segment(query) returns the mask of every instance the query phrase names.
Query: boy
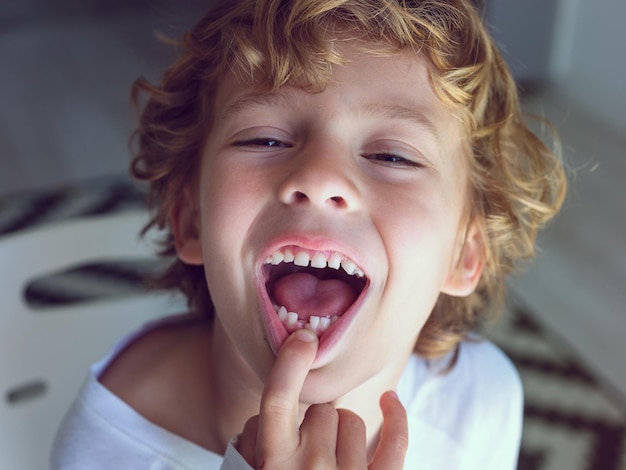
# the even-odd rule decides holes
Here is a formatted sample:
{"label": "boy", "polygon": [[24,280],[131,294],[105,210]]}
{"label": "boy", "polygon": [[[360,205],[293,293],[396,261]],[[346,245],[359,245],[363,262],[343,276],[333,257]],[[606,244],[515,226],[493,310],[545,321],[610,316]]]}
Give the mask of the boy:
{"label": "boy", "polygon": [[537,229],[559,209],[565,186],[560,162],[523,123],[513,81],[468,0],[423,1],[377,0],[219,1],[185,38],[183,53],[157,87],[140,80],[134,89],[149,94],[138,131],[139,152],[133,163],[133,174],[150,182],[157,213],[152,223],[168,231],[164,253],[178,257],[163,279],[164,285],[183,289],[193,314],[163,321],[132,337],[95,369],[60,435],[53,460],[55,468],[217,468],[221,465],[237,468],[507,469],[515,466],[521,430],[521,387],[513,367],[496,348],[472,334],[501,290],[503,279],[518,259],[531,255]]}

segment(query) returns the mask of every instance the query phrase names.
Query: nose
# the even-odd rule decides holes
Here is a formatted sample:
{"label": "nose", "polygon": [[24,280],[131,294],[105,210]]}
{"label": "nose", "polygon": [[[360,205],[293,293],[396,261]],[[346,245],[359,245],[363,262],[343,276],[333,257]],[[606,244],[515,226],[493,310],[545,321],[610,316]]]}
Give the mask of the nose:
{"label": "nose", "polygon": [[318,151],[307,152],[300,155],[293,161],[290,169],[279,188],[279,200],[286,205],[308,205],[339,210],[350,211],[355,210],[360,204],[361,199],[355,176],[358,169],[354,168],[350,157],[346,155],[338,155],[337,152],[332,153],[318,149]]}

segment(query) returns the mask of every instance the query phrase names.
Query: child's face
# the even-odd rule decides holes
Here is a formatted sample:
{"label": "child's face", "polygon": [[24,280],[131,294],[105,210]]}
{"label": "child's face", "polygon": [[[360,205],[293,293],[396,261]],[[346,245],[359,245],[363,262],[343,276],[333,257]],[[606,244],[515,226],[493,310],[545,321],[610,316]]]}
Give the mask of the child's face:
{"label": "child's face", "polygon": [[[398,375],[440,293],[468,295],[475,286],[480,270],[480,243],[471,234],[469,247],[462,249],[466,227],[462,218],[466,208],[467,178],[461,122],[436,99],[429,82],[426,60],[407,54],[378,58],[347,48],[347,64],[333,68],[333,80],[323,92],[313,94],[289,85],[268,96],[229,75],[218,90],[215,103],[215,119],[203,152],[197,193],[192,195],[192,208],[183,208],[178,217],[177,242],[179,256],[187,262],[203,264],[216,313],[215,329],[222,332],[231,352],[239,357],[264,380],[283,341],[293,329],[309,322],[320,330],[320,349],[301,397],[312,402],[330,401],[372,378],[388,379]],[[299,259],[312,256],[314,265],[342,261],[351,272],[349,260],[358,266],[352,276],[331,268],[295,268],[293,263],[267,264],[272,256],[278,263],[289,251]],[[298,313],[285,321],[273,305]],[[311,315],[329,320],[310,320]]]}

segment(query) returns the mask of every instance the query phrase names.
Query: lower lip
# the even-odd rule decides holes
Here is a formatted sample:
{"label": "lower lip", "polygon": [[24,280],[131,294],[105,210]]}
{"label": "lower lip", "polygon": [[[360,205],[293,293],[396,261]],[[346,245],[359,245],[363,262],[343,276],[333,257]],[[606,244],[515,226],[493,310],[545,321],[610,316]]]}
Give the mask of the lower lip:
{"label": "lower lip", "polygon": [[[349,327],[356,315],[363,301],[366,292],[369,286],[369,281],[359,296],[346,312],[345,312],[326,330],[319,335],[319,344],[317,354],[313,364],[312,368],[316,368],[317,365],[325,362],[327,357],[338,343]],[[271,301],[268,296],[264,284],[260,287],[264,326],[269,343],[275,355],[277,354],[283,344],[290,335],[278,317]]]}

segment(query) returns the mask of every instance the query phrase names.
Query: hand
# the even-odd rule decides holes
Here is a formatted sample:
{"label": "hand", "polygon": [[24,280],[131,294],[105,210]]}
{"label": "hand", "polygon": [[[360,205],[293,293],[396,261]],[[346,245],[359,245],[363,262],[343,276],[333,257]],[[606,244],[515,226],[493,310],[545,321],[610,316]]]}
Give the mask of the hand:
{"label": "hand", "polygon": [[393,470],[402,468],[408,444],[408,427],[405,409],[392,391],[383,394],[380,401],[384,421],[379,442],[373,460],[368,466],[366,450],[366,432],[364,423],[359,416],[348,410],[336,409],[330,404],[310,405],[301,424],[298,428],[298,406],[300,393],[317,351],[317,335],[302,328],[293,333],[281,348],[264,389],[261,401],[260,414],[249,419],[238,441],[238,451],[253,468],[269,470],[298,469],[346,469]]}

